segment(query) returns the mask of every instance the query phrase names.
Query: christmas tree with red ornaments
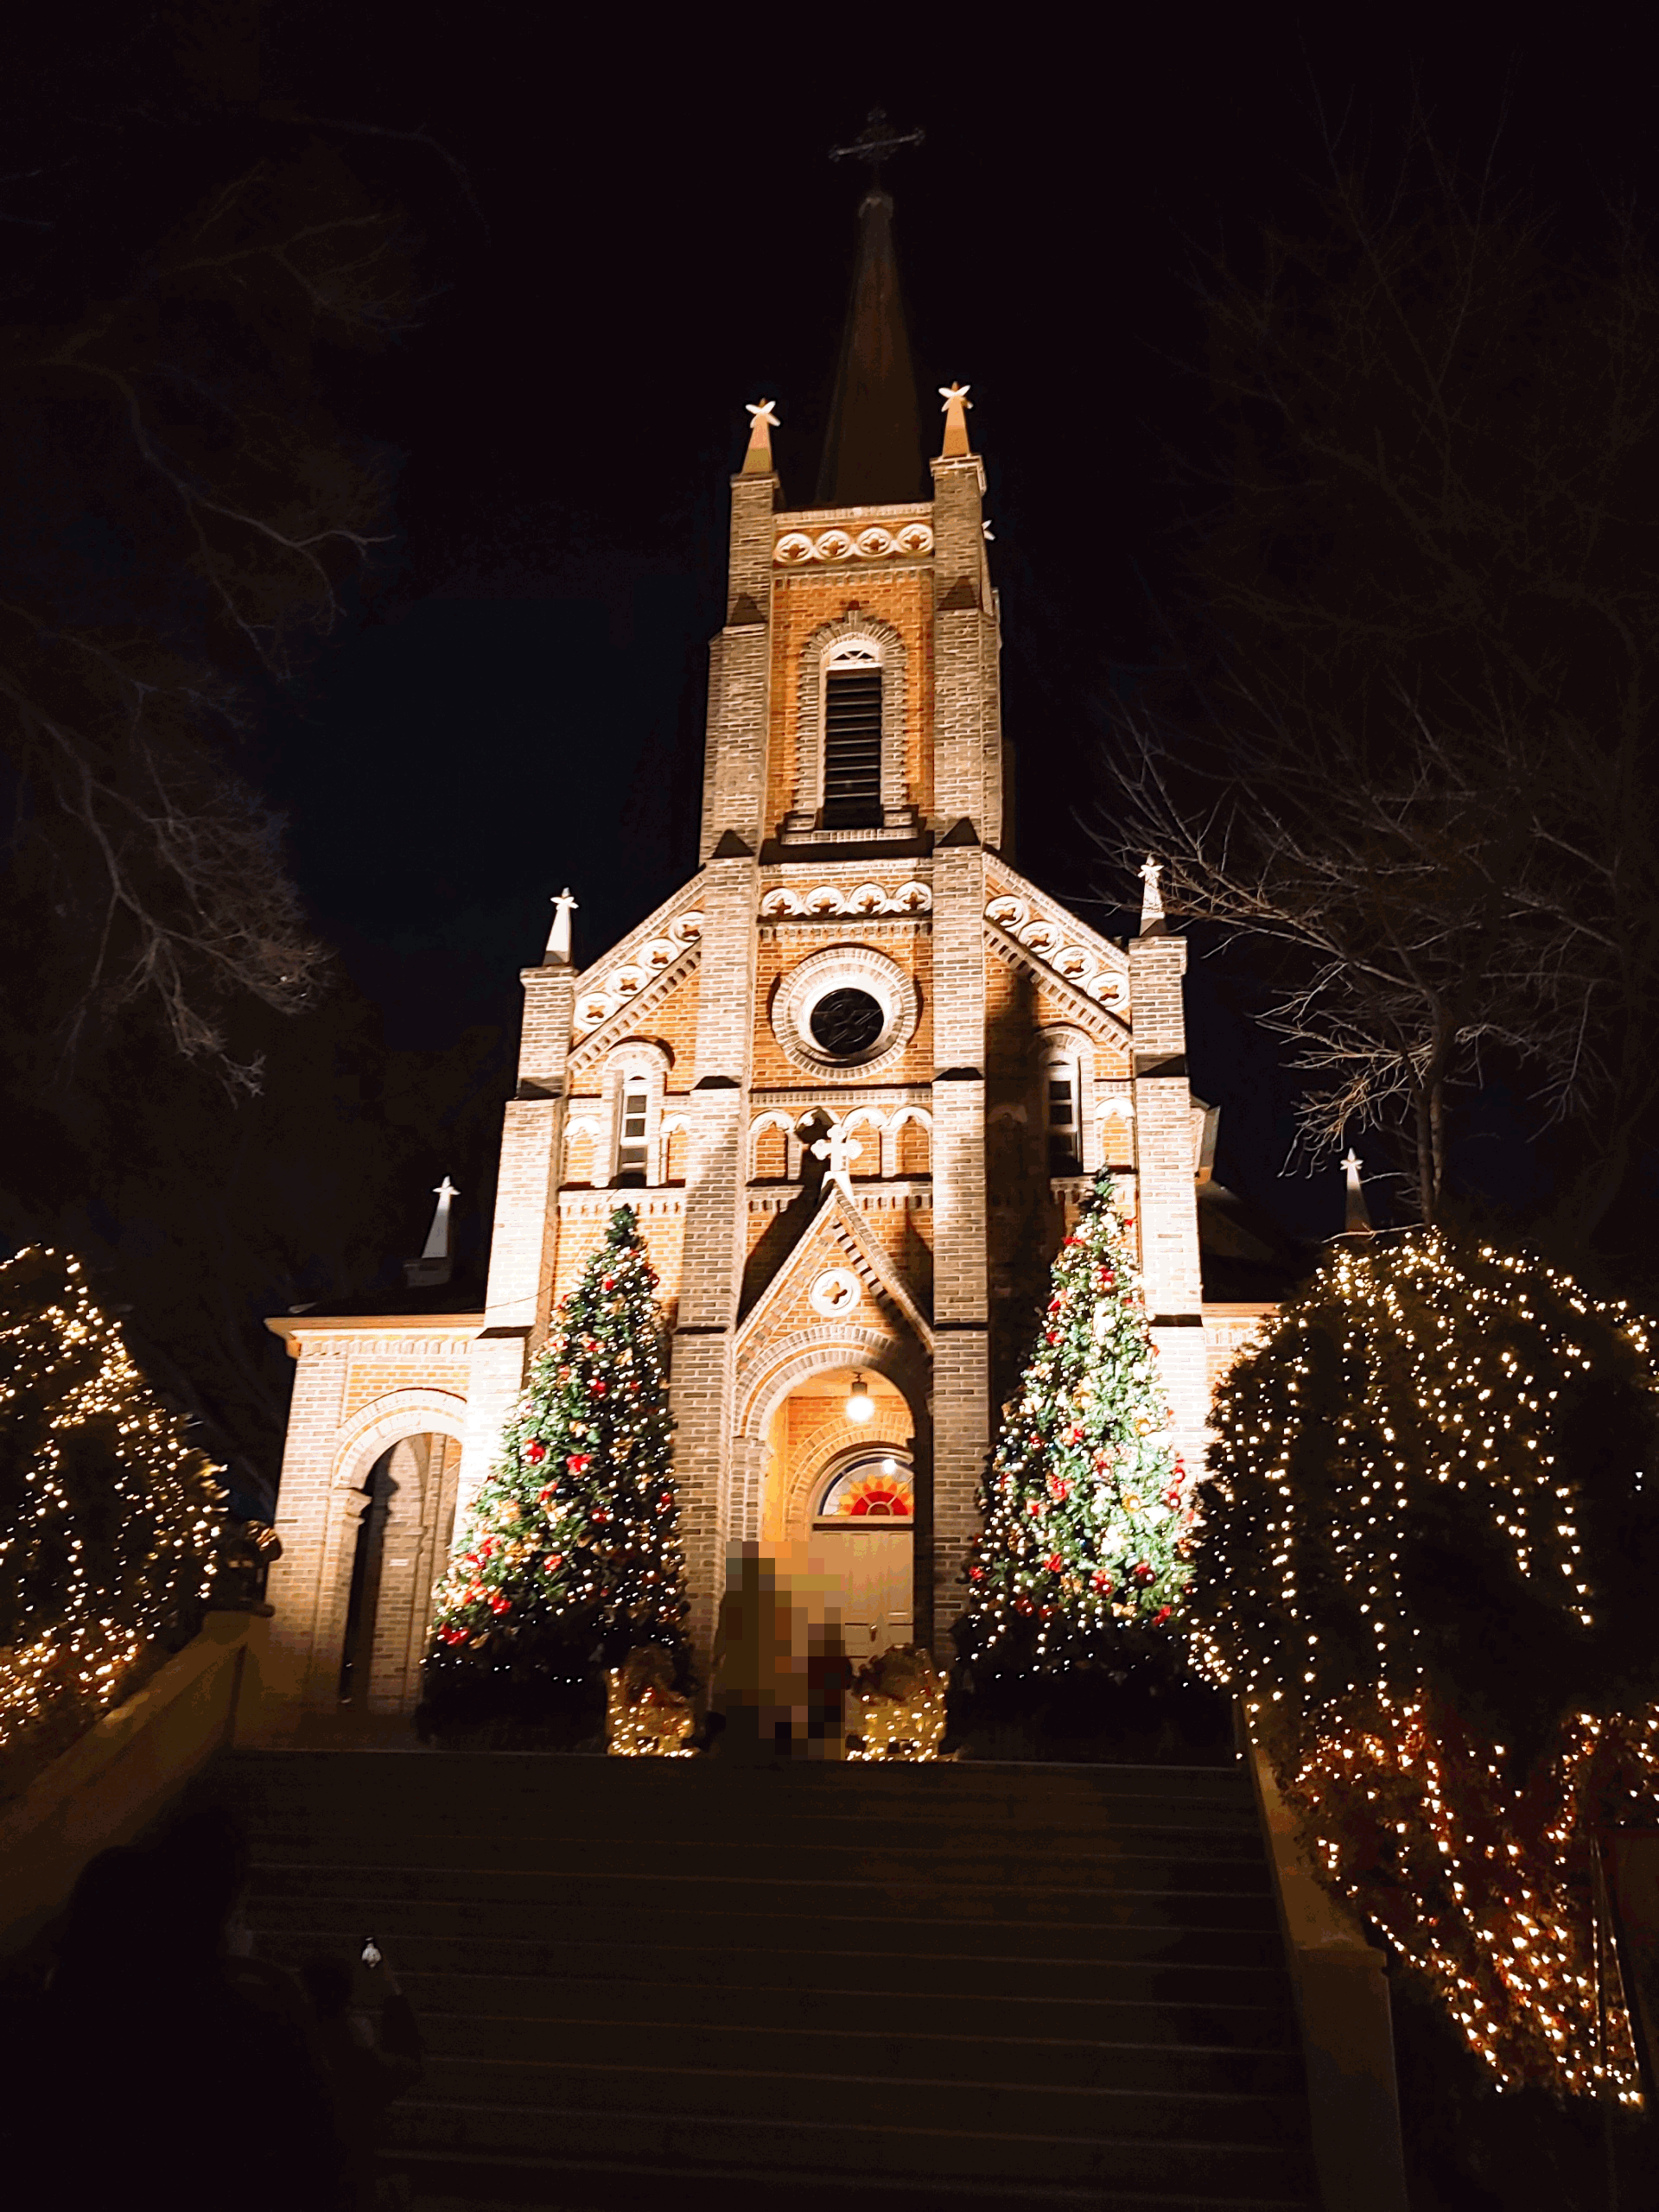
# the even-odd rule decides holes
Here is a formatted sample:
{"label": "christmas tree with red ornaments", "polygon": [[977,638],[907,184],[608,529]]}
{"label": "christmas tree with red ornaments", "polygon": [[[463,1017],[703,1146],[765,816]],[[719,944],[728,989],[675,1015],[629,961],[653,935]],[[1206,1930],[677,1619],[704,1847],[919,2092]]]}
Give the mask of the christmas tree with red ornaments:
{"label": "christmas tree with red ornaments", "polygon": [[1016,1395],[1003,1408],[1004,1425],[982,1489],[982,1528],[967,1567],[969,1602],[957,1646],[977,1688],[1057,1675],[1082,1665],[1112,1665],[1147,1645],[1144,1632],[1172,1627],[1190,1577],[1188,1554],[1194,1516],[1189,1476],[1171,1435],[1172,1416],[1147,1321],[1127,1217],[1110,1176],[1102,1173],[1054,1262],[1048,1301]]}
{"label": "christmas tree with red ornaments", "polygon": [[546,1717],[597,1688],[599,1673],[646,1643],[665,1646],[684,1672],[686,1601],[657,1284],[632,1207],[619,1205],[577,1287],[561,1302],[551,1334],[505,1432],[497,1464],[474,1501],[448,1573],[436,1592],[433,1643],[426,1665],[423,1713],[438,1727],[450,1719]]}

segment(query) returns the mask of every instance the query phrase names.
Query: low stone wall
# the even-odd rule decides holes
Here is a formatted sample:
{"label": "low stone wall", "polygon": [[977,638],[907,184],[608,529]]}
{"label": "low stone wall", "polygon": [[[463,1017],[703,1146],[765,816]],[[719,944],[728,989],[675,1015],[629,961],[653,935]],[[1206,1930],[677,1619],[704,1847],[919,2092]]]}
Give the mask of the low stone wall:
{"label": "low stone wall", "polygon": [[240,1707],[257,1690],[257,1663],[268,1623],[246,1612],[209,1612],[200,1634],[124,1702],[108,1713],[0,1811],[0,1958],[14,1956],[29,1946],[67,1903],[84,1866],[102,1850],[129,1842],[172,1803],[215,1752],[233,1740]]}
{"label": "low stone wall", "polygon": [[1293,1978],[1304,2052],[1315,2169],[1324,2212],[1407,2212],[1408,2203],[1389,1990],[1382,1953],[1368,1942],[1357,1918],[1321,1884],[1306,1860],[1291,1811],[1283,1801],[1264,1750],[1241,1728],[1273,1869],[1281,1923]]}

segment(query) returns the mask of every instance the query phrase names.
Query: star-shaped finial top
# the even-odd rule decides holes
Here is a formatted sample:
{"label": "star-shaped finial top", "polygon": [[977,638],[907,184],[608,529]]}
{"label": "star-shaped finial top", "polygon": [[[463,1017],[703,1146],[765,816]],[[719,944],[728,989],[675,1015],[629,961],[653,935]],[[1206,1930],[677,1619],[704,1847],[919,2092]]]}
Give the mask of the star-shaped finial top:
{"label": "star-shaped finial top", "polygon": [[753,427],[772,429],[780,427],[775,410],[777,404],[774,400],[767,398],[756,403],[746,404],[746,410],[753,420]]}
{"label": "star-shaped finial top", "polygon": [[969,455],[970,448],[964,413],[974,404],[967,397],[970,385],[953,381],[950,385],[938,387],[945,418],[941,458],[961,459]]}

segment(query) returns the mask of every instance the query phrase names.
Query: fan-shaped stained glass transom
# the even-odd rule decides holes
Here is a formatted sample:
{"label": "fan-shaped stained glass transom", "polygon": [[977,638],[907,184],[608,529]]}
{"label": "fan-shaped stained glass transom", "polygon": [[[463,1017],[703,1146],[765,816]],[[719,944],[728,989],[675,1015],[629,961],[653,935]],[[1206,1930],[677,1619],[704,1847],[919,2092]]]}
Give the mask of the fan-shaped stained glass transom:
{"label": "fan-shaped stained glass transom", "polygon": [[906,1460],[891,1454],[876,1453],[860,1458],[837,1470],[829,1482],[818,1503],[817,1520],[910,1521],[913,1516],[913,1490],[911,1468]]}

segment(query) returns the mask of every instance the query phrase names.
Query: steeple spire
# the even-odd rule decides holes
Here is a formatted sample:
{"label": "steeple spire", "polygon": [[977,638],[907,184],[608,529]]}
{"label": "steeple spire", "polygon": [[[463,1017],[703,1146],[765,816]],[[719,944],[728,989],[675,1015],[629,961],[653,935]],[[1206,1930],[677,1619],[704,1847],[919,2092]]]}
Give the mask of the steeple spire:
{"label": "steeple spire", "polygon": [[865,130],[852,145],[832,149],[831,159],[862,158],[872,168],[872,181],[860,205],[857,251],[816,499],[818,506],[896,503],[921,496],[924,483],[918,403],[903,308],[893,234],[893,201],[879,181],[880,162],[901,146],[919,142],[922,132],[894,133],[880,110],[872,110]]}

